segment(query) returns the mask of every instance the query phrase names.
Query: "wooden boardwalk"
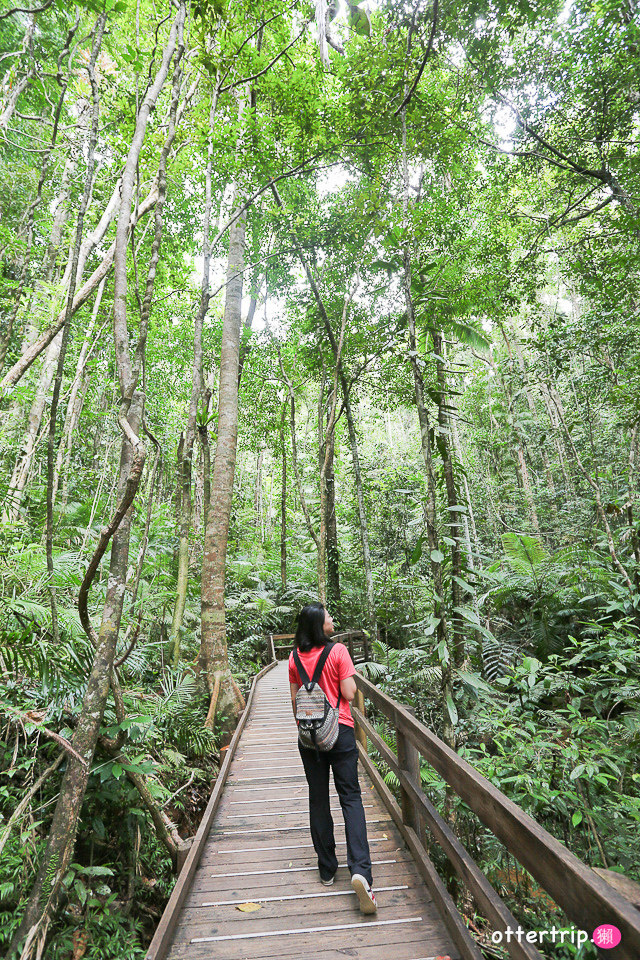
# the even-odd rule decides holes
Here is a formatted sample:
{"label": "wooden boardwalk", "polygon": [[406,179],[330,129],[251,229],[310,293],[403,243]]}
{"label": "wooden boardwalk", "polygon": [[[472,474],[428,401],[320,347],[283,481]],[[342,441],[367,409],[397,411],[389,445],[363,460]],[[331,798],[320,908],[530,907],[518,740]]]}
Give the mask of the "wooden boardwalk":
{"label": "wooden boardwalk", "polygon": [[[286,661],[280,662],[257,681],[212,822],[182,898],[168,949],[148,955],[179,960],[270,960],[283,957],[298,960],[335,960],[354,957],[364,960],[430,960],[442,956],[457,960],[460,956],[386,807],[365,772],[359,771],[368,828],[378,913],[370,918],[361,915],[347,870],[344,823],[333,783],[331,792],[340,866],[333,887],[321,886],[309,830],[307,785],[298,752],[296,730],[291,711]],[[259,906],[247,913],[237,908],[248,903]]]}

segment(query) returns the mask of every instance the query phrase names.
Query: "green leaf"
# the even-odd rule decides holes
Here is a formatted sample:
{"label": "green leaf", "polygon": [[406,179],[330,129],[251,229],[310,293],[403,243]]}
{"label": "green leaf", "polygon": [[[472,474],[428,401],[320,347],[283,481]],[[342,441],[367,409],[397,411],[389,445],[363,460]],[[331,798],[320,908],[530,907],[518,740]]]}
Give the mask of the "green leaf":
{"label": "green leaf", "polygon": [[367,13],[356,4],[349,2],[349,10],[348,21],[350,26],[358,36],[371,36],[371,24]]}
{"label": "green leaf", "polygon": [[451,722],[455,725],[458,721],[458,713],[456,707],[452,698],[450,694],[447,694],[446,699],[446,703],[447,709]]}
{"label": "green leaf", "polygon": [[412,566],[418,562],[422,556],[423,550],[423,545],[424,537],[420,536],[413,550],[410,555],[409,560],[409,564]]}
{"label": "green leaf", "polygon": [[572,816],[572,823],[573,827],[575,827],[582,822],[583,818],[583,814],[579,811],[575,811]]}
{"label": "green leaf", "polygon": [[458,670],[457,675],[461,681],[475,690],[479,690],[491,693],[492,689],[478,674],[466,671]]}
{"label": "green leaf", "polygon": [[433,549],[430,553],[431,560],[435,563],[442,563],[445,558],[443,553],[437,549]]}

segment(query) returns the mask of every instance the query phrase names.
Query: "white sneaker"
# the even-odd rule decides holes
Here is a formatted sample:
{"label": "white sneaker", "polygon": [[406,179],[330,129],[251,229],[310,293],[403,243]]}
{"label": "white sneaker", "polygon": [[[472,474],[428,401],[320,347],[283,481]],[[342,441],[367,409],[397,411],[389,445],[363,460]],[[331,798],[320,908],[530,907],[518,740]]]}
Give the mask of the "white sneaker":
{"label": "white sneaker", "polygon": [[351,885],[357,896],[359,901],[361,912],[367,915],[375,914],[377,911],[376,899],[371,886],[363,876],[358,874],[354,874],[351,879]]}

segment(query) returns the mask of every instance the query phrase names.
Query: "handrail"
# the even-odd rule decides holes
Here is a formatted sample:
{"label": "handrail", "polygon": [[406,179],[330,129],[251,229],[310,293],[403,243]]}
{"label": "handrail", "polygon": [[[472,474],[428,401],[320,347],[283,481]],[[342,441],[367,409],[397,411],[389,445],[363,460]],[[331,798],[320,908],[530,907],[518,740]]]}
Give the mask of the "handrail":
{"label": "handrail", "polygon": [[[453,868],[470,890],[496,930],[516,929],[519,925],[480,869],[422,791],[418,755],[423,756],[453,790],[532,875],[577,927],[590,932],[600,924],[614,924],[622,934],[621,944],[607,952],[611,960],[636,960],[640,955],[640,912],[608,883],[600,877],[413,716],[408,708],[390,698],[360,674],[356,674],[357,692],[352,710],[356,723],[361,758],[388,806],[390,799],[400,819],[398,825],[420,866],[420,848],[426,840],[425,824],[447,856]],[[395,727],[398,752],[397,758],[366,718],[364,700],[365,696]],[[400,809],[367,752],[368,737],[400,780],[402,805]],[[504,945],[513,960],[538,960],[540,954],[531,944],[510,938]],[[427,875],[430,866],[422,865],[425,882],[430,885]]]}
{"label": "handrail", "polygon": [[[344,643],[347,647],[354,663],[369,661],[371,652],[369,636],[365,631],[357,629],[344,631],[333,635],[332,640]],[[268,634],[266,639],[267,643],[267,652],[274,659],[278,660],[278,652],[284,652],[288,655],[291,648],[291,642],[280,643],[276,641],[292,641],[295,637],[294,633],[287,634]]]}
{"label": "handrail", "polygon": [[145,960],[162,960],[166,956],[180,911],[188,892],[205,845],[227,778],[230,766],[243,730],[248,718],[258,680],[275,666],[275,661],[266,666],[254,676],[244,711],[237,725],[221,766],[210,798],[200,823],[193,842],[147,952]]}

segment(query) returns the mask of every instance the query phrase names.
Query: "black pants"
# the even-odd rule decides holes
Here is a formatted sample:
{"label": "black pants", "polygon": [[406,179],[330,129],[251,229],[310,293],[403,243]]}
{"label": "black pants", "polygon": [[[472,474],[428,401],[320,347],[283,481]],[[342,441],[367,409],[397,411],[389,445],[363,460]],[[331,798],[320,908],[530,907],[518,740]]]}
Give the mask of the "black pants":
{"label": "black pants", "polygon": [[351,874],[357,873],[363,876],[372,884],[372,873],[365,818],[357,771],[358,753],[353,728],[340,723],[338,740],[330,751],[320,752],[298,745],[309,787],[309,804],[311,836],[318,859],[318,866],[322,879],[330,879],[339,867],[335,851],[334,826],[329,803],[329,771],[332,767],[334,781],[344,817],[347,847],[347,863]]}

